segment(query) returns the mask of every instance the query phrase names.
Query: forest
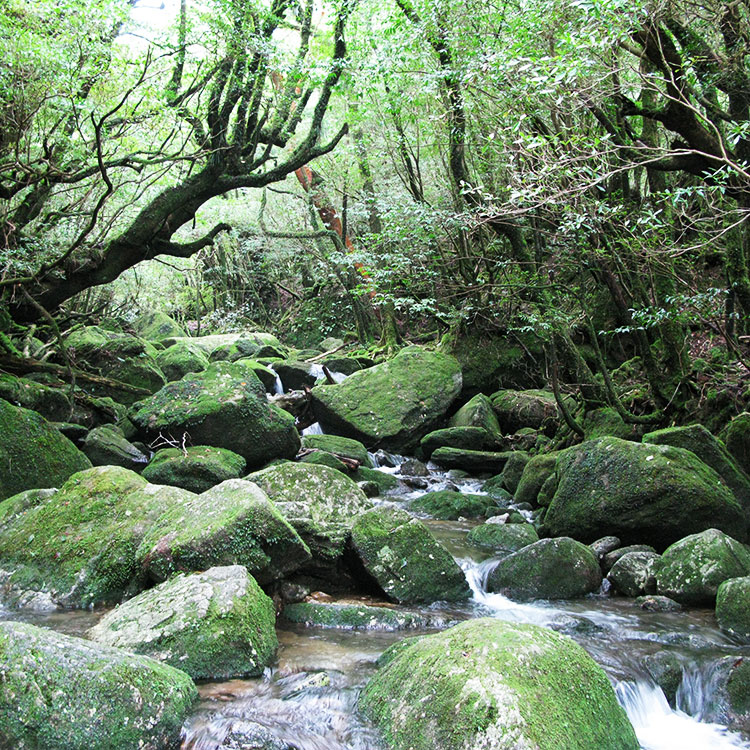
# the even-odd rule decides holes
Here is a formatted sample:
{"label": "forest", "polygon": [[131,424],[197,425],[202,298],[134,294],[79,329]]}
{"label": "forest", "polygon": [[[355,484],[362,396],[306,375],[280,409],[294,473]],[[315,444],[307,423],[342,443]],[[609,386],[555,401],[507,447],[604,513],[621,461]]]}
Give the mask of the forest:
{"label": "forest", "polygon": [[0,750],[322,750],[750,750],[750,0],[0,0]]}

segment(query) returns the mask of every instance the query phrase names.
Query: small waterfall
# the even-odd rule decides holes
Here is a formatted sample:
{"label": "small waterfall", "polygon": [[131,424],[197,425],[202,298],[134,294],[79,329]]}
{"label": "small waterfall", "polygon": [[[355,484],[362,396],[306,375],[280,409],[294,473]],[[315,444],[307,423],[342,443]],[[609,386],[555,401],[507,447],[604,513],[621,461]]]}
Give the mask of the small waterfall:
{"label": "small waterfall", "polygon": [[721,672],[717,669],[718,663],[714,661],[710,661],[701,665],[693,664],[683,668],[682,679],[677,691],[676,699],[677,708],[701,721],[709,720],[714,704],[712,697],[716,695],[718,690],[718,683],[721,677]]}
{"label": "small waterfall", "polygon": [[283,384],[279,375],[275,370],[271,363],[270,367],[274,372],[275,376],[275,380],[273,390],[274,395],[282,395],[284,392]]}
{"label": "small waterfall", "polygon": [[316,422],[308,427],[302,430],[301,435],[305,436],[308,435],[320,435],[324,434],[323,430],[319,422]]}
{"label": "small waterfall", "polygon": [[717,724],[702,723],[696,718],[680,710],[672,711],[660,687],[644,681],[618,683],[615,688],[618,700],[625,710],[634,728],[642,750],[722,750],[732,748],[750,749],[750,742],[745,741],[737,734]]}

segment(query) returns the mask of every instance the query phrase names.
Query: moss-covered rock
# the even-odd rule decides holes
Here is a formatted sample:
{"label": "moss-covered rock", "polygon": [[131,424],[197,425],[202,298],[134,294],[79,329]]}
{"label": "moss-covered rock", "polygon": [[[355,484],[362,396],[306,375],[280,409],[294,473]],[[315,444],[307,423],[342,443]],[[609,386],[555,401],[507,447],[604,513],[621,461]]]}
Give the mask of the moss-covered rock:
{"label": "moss-covered rock", "polygon": [[246,331],[224,334],[214,334],[188,338],[172,337],[164,341],[168,345],[185,341],[196,344],[205,354],[210,356],[217,348],[230,345],[239,340],[250,342],[259,350],[264,346],[283,347],[278,339],[270,333],[255,331]]}
{"label": "moss-covered rock", "polygon": [[120,429],[114,425],[103,425],[92,430],[88,433],[83,443],[82,449],[94,466],[111,465],[120,466],[135,471],[142,469],[148,462],[148,457],[140,450],[126,439]]}
{"label": "moss-covered rock", "polygon": [[251,368],[262,383],[267,393],[274,393],[276,383],[277,373],[270,367],[254,359],[244,359],[237,360],[246,366]]}
{"label": "moss-covered rock", "polygon": [[471,593],[464,574],[447,550],[435,540],[425,526],[406,512],[398,509],[382,506],[360,515],[352,529],[352,543],[367,572],[372,576],[387,596],[401,603],[428,603],[440,600],[453,601],[467,599]]}
{"label": "moss-covered rock", "polygon": [[457,361],[450,356],[424,350],[417,347],[408,347],[390,361],[355,373],[339,385],[323,385],[313,388],[313,404],[316,416],[326,432],[344,435],[360,440],[370,449],[381,447],[396,451],[405,451],[416,447],[421,437],[431,430],[443,416],[461,390],[461,373]]}
{"label": "moss-covered rock", "polygon": [[150,485],[139,475],[120,467],[96,467],[73,475],[56,493],[19,513],[6,517],[0,527],[0,569],[10,572],[8,584],[17,590],[30,590],[48,593],[53,601],[68,608],[118,602],[126,592],[135,593],[142,586],[135,554],[146,531],[171,504],[180,500],[185,491],[174,488]]}
{"label": "moss-covered rock", "polygon": [[373,464],[364,445],[359,441],[335,435],[319,434],[314,435],[306,435],[302,437],[302,447],[318,449],[336,455],[358,461],[362,467],[372,468]]}
{"label": "moss-covered rock", "polygon": [[384,494],[396,489],[399,487],[399,480],[391,474],[381,471],[364,467],[360,467],[357,471],[350,475],[353,480],[357,482],[374,482],[378,487],[381,494]]}
{"label": "moss-covered rock", "polygon": [[290,622],[313,626],[340,629],[390,631],[427,627],[430,619],[417,612],[412,612],[392,607],[372,606],[351,602],[301,602],[288,605],[284,608],[283,615]]}
{"label": "moss-covered rock", "polygon": [[489,451],[501,449],[503,445],[499,439],[481,427],[469,426],[461,426],[438,429],[427,434],[420,440],[420,447],[425,458],[429,459],[436,450],[447,447],[462,450]]}
{"label": "moss-covered rock", "polygon": [[496,500],[492,497],[484,495],[466,494],[451,490],[442,490],[433,492],[429,492],[412,501],[410,508],[440,520],[455,520],[461,517],[469,518],[486,517],[493,515],[498,509]]}
{"label": "moss-covered rock", "polygon": [[527,452],[522,450],[514,450],[511,454],[503,469],[501,476],[504,488],[513,496],[517,489],[526,466],[529,462],[531,458]]}
{"label": "moss-covered rock", "polygon": [[750,474],[750,412],[743,412],[732,419],[726,429],[726,445],[727,449],[746,473]]}
{"label": "moss-covered rock", "polygon": [[325,451],[313,449],[298,458],[301,463],[306,463],[327,466],[337,470],[347,475],[351,473],[345,463],[334,455]]}
{"label": "moss-covered rock", "polygon": [[169,315],[161,311],[153,311],[140,316],[135,323],[135,328],[139,335],[144,339],[154,341],[161,341],[167,338],[180,337],[184,337],[187,335],[184,329]]}
{"label": "moss-covered rock", "polygon": [[61,388],[51,387],[26,378],[17,377],[0,372],[0,397],[13,404],[37,412],[50,421],[68,421],[71,416],[71,404],[66,394]]}
{"label": "moss-covered rock", "polygon": [[183,672],[148,658],[18,622],[1,622],[0,631],[0,746],[17,750],[161,750],[179,747],[181,726],[197,697],[197,691],[191,679]]}
{"label": "moss-covered rock", "polygon": [[220,680],[258,675],[273,662],[278,643],[275,631],[275,613],[273,603],[243,566],[213,567],[202,573],[177,576],[127,601],[103,617],[87,634],[93,641],[148,656],[181,669],[195,679]]}
{"label": "moss-covered rock", "polygon": [[39,414],[30,410],[14,406],[0,398],[0,501],[27,489],[59,487],[73,474],[91,466],[89,459],[67,438]]}
{"label": "moss-covered rock", "polygon": [[669,597],[685,605],[698,606],[714,606],[719,585],[726,580],[750,575],[750,549],[717,529],[709,529],[701,533],[691,535],[673,544],[665,550],[657,570],[657,589],[659,594]]}
{"label": "moss-covered rock", "polygon": [[499,505],[506,506],[513,502],[513,498],[511,494],[505,487],[505,483],[502,472],[483,483],[481,488],[483,492],[495,499]]}
{"label": "moss-covered rock", "polygon": [[538,506],[538,497],[542,487],[549,477],[554,474],[558,454],[554,452],[532,456],[524,467],[514,494],[515,501],[519,503],[524,502],[528,503],[534,507]]}
{"label": "moss-covered rock", "polygon": [[292,415],[268,403],[264,388],[251,368],[239,363],[220,363],[212,365],[202,373],[188,375],[178,382],[168,384],[152,397],[133,405],[130,418],[140,429],[152,436],[167,432],[180,441],[186,432],[195,444],[225,448],[241,455],[250,468],[258,467],[275,458],[293,458],[299,449],[300,441]]}
{"label": "moss-covered rock", "polygon": [[242,565],[259,581],[264,584],[280,578],[298,568],[310,558],[310,552],[297,533],[259,487],[251,482],[239,479],[229,479],[197,496],[187,492],[175,499],[146,532],[136,554],[138,564],[153,580],[163,581],[178,571],[198,571],[220,565]]}
{"label": "moss-covered rock", "polygon": [[259,486],[279,509],[308,546],[313,558],[303,569],[327,580],[334,580],[341,572],[348,537],[357,516],[372,507],[371,502],[353,480],[347,477],[340,472],[325,466],[295,463],[283,463],[251,474],[246,478]]}
{"label": "moss-covered rock", "polygon": [[210,362],[234,362],[241,359],[257,357],[261,349],[261,345],[251,338],[239,338],[229,343],[219,344],[210,354],[209,358]]}
{"label": "moss-covered rock", "polygon": [[401,651],[371,679],[361,694],[359,707],[380,728],[388,747],[394,750],[518,750],[522,747],[537,750],[637,750],[639,745],[632,728],[603,670],[570,638],[539,626],[511,624],[492,618],[472,620],[437,634],[420,639]]}
{"label": "moss-covered rock", "polygon": [[567,599],[580,597],[598,590],[601,584],[602,577],[598,562],[589,547],[565,536],[554,539],[543,539],[525,547],[501,560],[488,576],[488,589],[493,592],[500,593],[512,599],[522,601],[534,599]]}
{"label": "moss-covered rock", "polygon": [[520,524],[484,523],[471,530],[467,536],[467,541],[476,546],[492,550],[499,556],[506,556],[540,540],[533,525],[526,523]]}
{"label": "moss-covered rock", "polygon": [[[140,388],[152,393],[164,386],[166,379],[156,363],[156,350],[147,342],[134,336],[112,333],[96,327],[87,327],[78,330],[69,335],[66,341],[69,353],[76,363],[103,376]],[[89,389],[96,395],[111,396],[121,403],[133,403],[138,397],[131,392],[103,386],[94,386]]]}
{"label": "moss-covered rock", "polygon": [[601,557],[601,566],[604,573],[607,574],[621,558],[630,553],[640,552],[652,554],[656,554],[656,549],[649,545],[630,545],[617,548],[605,553]]}
{"label": "moss-covered rock", "polygon": [[715,471],[705,464],[692,452],[671,446],[635,443],[608,436],[561,451],[556,464],[557,488],[544,517],[542,533],[550,536],[567,535],[588,543],[607,534],[617,535],[625,544],[646,543],[660,550],[682,537],[715,526],[743,540],[746,536],[747,522],[743,509]]}
{"label": "moss-covered rock", "polygon": [[339,373],[348,376],[359,370],[364,369],[363,364],[355,358],[347,357],[331,357],[321,360],[321,365],[325,366],[331,373]]}
{"label": "moss-covered rock", "polygon": [[[503,434],[513,433],[522,428],[531,428],[535,430],[542,430],[545,434],[554,435],[561,422],[558,408],[553,392],[541,390],[528,390],[524,391],[502,390],[492,394],[491,402]],[[571,399],[570,407],[575,406]]]}
{"label": "moss-covered rock", "polygon": [[481,428],[494,437],[500,438],[501,434],[500,426],[491,401],[488,397],[480,393],[475,396],[460,408],[451,419],[449,423],[449,427],[477,427]]}
{"label": "moss-covered rock", "polygon": [[640,551],[634,551],[625,554],[617,560],[608,573],[607,577],[617,592],[629,597],[635,597],[656,592],[656,569],[660,560],[660,556],[654,552]]}
{"label": "moss-covered rock", "polygon": [[430,459],[442,467],[452,469],[461,469],[470,473],[487,472],[496,474],[502,471],[512,452],[502,452],[467,450],[446,447],[435,449]]}
{"label": "moss-covered rock", "polygon": [[723,444],[716,438],[701,424],[694,424],[689,426],[668,428],[648,433],[643,438],[643,442],[661,445],[670,445],[691,451],[715,471],[725,482],[746,510],[750,512],[750,478],[740,467]]}
{"label": "moss-covered rock", "polygon": [[227,449],[208,446],[191,446],[183,450],[179,448],[167,448],[157,451],[141,474],[151,483],[180,487],[194,493],[200,493],[228,479],[239,478],[246,469],[246,462],[243,457]]}
{"label": "moss-covered rock", "polygon": [[716,617],[721,630],[735,636],[745,639],[750,639],[750,576],[727,579],[718,586],[716,601]]}
{"label": "moss-covered rock", "polygon": [[208,368],[209,362],[207,355],[198,346],[187,341],[181,341],[158,352],[156,356],[157,364],[164,374],[168,382],[178,381],[188,374],[201,372]]}

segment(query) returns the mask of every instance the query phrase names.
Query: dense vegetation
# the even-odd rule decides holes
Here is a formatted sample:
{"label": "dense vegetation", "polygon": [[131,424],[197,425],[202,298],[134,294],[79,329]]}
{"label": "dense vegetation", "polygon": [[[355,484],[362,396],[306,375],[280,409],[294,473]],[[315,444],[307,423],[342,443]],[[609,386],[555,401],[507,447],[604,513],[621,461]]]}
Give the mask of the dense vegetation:
{"label": "dense vegetation", "polygon": [[[750,37],[749,13],[744,3],[591,0],[502,3],[446,0],[195,2],[140,16],[151,20],[139,28],[136,0],[41,0],[32,4],[9,0],[0,17],[3,44],[0,131],[0,309],[5,355],[34,354],[33,338],[48,344],[72,327],[159,308],[201,332],[264,328],[303,348],[328,335],[347,336],[365,348],[393,351],[405,340],[441,340],[449,350],[493,344],[482,356],[515,365],[520,386],[551,384],[556,390],[581,392],[586,409],[609,404],[629,423],[734,413],[745,405],[750,277],[746,214],[750,199],[750,88],[746,59]],[[581,435],[580,416],[568,414],[570,428]]]}

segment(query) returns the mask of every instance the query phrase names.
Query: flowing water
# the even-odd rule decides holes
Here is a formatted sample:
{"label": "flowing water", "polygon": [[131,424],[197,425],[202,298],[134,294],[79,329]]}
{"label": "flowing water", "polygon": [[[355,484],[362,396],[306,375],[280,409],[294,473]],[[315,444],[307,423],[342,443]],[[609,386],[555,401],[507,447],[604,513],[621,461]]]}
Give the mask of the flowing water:
{"label": "flowing water", "polygon": [[[718,691],[725,659],[750,658],[750,645],[740,645],[719,632],[712,611],[698,610],[670,613],[645,612],[631,600],[611,597],[604,592],[584,599],[568,601],[519,603],[486,591],[486,577],[497,561],[466,543],[466,533],[476,524],[460,521],[425,520],[435,537],[449,549],[466,573],[474,597],[462,606],[433,605],[421,608],[432,628],[397,632],[332,630],[279,623],[278,663],[260,678],[199,685],[200,701],[184,729],[182,750],[384,750],[376,730],[357,714],[356,703],[360,689],[375,672],[378,656],[390,645],[408,636],[430,632],[468,618],[490,616],[513,622],[538,624],[567,634],[579,642],[606,671],[633,726],[643,750],[722,750],[730,748],[750,749],[750,738],[727,730]],[[482,482],[453,476],[432,467],[428,478],[401,477],[398,468],[379,467],[403,480],[396,491],[379,501],[402,506],[425,491],[450,487],[476,494]],[[102,612],[21,612],[0,609],[0,619],[21,619],[79,636],[101,616]],[[683,668],[673,707],[646,670],[648,659],[667,653]],[[400,464],[400,457],[381,456],[384,462]]]}

